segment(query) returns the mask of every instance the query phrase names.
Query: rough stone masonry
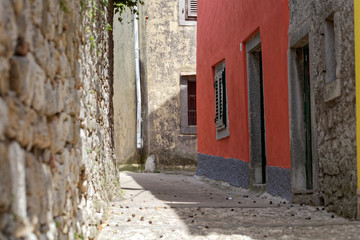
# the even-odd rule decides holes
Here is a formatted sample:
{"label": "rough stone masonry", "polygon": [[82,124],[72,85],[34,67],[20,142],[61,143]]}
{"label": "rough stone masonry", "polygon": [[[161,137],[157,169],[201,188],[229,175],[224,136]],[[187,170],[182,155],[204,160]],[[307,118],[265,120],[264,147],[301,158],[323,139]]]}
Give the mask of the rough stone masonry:
{"label": "rough stone masonry", "polygon": [[106,212],[107,204],[115,194],[119,179],[113,153],[112,130],[112,83],[110,55],[112,51],[111,34],[107,29],[108,18],[112,20],[112,9],[98,0],[89,1],[55,0],[0,0],[0,7],[0,239],[94,239],[103,216]]}
{"label": "rough stone masonry", "polygon": [[[313,102],[311,107],[313,123],[312,127],[313,135],[314,186],[315,191],[311,193],[299,194],[292,199],[296,202],[301,202],[310,203],[305,199],[311,197],[320,198],[319,202],[338,214],[350,218],[356,218],[357,199],[356,194],[357,189],[356,154],[356,125],[355,102],[354,29],[353,1],[327,0],[318,1],[316,0],[308,1],[293,0],[289,2],[290,16],[289,38],[290,42],[289,47],[296,50],[303,40],[310,46],[310,56],[311,97]],[[299,41],[292,41],[304,36],[307,36]],[[296,94],[289,96],[295,101]],[[295,105],[290,108],[296,109]]]}

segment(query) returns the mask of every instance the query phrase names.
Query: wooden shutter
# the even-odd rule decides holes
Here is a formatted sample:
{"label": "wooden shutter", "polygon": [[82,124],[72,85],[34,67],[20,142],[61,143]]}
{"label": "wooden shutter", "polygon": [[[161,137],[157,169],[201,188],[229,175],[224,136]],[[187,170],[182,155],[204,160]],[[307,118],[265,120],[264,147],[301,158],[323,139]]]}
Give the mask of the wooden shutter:
{"label": "wooden shutter", "polygon": [[215,119],[216,129],[219,130],[224,129],[226,126],[226,95],[225,88],[226,90],[225,83],[225,70],[226,69],[222,68],[215,74],[214,89],[215,87]]}
{"label": "wooden shutter", "polygon": [[196,20],[197,16],[197,0],[186,0],[186,19],[192,19]]}
{"label": "wooden shutter", "polygon": [[188,125],[191,126],[195,126],[197,125],[196,106],[196,82],[190,81],[188,81]]}

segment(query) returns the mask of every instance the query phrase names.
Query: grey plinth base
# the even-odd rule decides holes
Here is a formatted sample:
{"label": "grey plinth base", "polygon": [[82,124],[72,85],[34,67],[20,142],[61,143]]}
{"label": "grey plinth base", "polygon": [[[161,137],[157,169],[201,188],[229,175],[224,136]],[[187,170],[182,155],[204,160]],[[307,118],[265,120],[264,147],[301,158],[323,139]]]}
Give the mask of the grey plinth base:
{"label": "grey plinth base", "polygon": [[291,179],[291,170],[289,169],[285,169],[277,167],[271,167],[267,167],[268,180],[266,188],[266,191],[273,195],[280,196],[290,201],[292,200]]}
{"label": "grey plinth base", "polygon": [[[217,156],[202,154],[198,153],[198,157],[197,176],[204,176],[211,179],[224,181],[236,186],[245,188],[249,188],[249,163],[236,159],[229,159]],[[261,186],[262,191],[266,190],[269,193],[273,195],[280,196],[290,201],[292,200],[291,183],[291,170],[278,167],[273,167],[267,166],[267,183]]]}
{"label": "grey plinth base", "polygon": [[228,159],[221,157],[203,154],[198,154],[198,165],[196,174],[200,176],[204,176],[211,179],[217,180],[221,180],[229,183],[235,186],[243,187],[244,188],[248,188],[248,174],[249,172],[248,163],[235,159]]}

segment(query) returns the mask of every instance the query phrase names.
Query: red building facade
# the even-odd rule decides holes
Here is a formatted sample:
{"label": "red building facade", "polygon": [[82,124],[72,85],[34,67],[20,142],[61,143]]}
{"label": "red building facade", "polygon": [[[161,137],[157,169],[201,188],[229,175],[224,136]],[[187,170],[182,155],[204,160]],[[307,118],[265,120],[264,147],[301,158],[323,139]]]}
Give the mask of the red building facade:
{"label": "red building facade", "polygon": [[288,0],[230,0],[226,1],[218,0],[198,0],[197,45],[197,120],[198,142],[198,167],[197,174],[214,179],[226,181],[236,186],[247,187],[266,190],[271,193],[291,200],[291,186],[289,126],[288,81],[287,53],[288,45],[289,9]]}

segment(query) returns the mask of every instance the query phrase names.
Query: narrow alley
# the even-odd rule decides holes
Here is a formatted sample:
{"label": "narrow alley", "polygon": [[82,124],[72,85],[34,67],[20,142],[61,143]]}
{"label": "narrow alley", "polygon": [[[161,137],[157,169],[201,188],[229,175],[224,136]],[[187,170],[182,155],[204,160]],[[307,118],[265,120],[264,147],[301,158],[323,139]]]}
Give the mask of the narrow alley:
{"label": "narrow alley", "polygon": [[266,193],[255,193],[245,189],[233,187],[225,183],[195,176],[191,173],[159,173],[155,174],[122,172],[121,177],[122,196],[119,200],[112,203],[109,218],[102,225],[102,230],[99,236],[98,240],[117,239],[241,239],[247,240],[259,239],[359,239],[360,223],[356,221],[350,221],[329,212],[323,207],[312,207],[304,205],[292,204],[281,198],[272,196]]}

